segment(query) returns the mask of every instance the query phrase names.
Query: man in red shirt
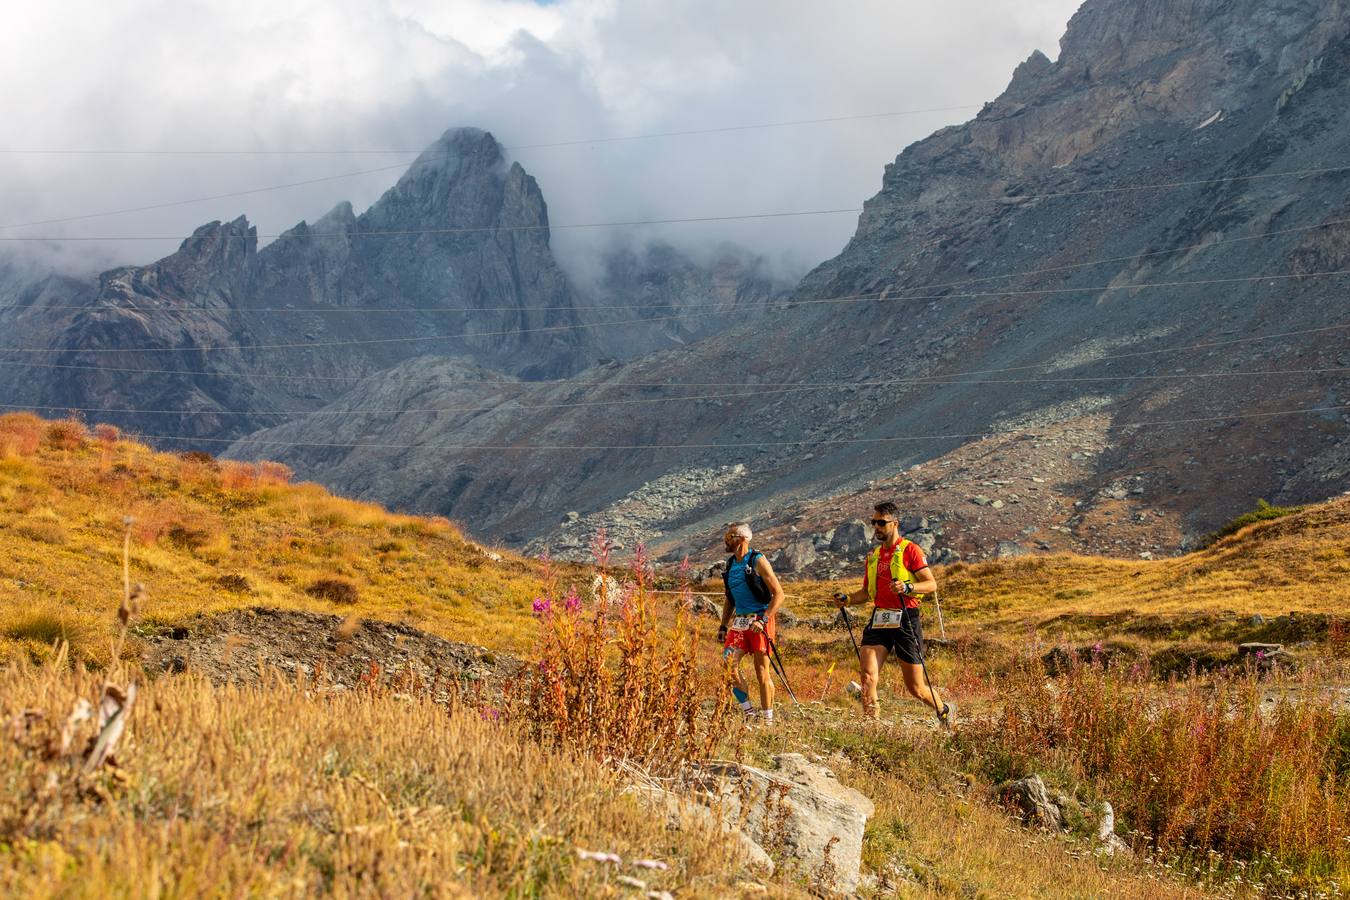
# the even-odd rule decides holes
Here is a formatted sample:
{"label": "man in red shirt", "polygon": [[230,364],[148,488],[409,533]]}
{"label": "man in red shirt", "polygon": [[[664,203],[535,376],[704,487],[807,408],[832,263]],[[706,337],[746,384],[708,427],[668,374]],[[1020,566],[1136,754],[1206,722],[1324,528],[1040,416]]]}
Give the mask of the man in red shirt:
{"label": "man in red shirt", "polygon": [[908,692],[933,708],[943,726],[950,729],[955,710],[951,704],[940,701],[927,679],[922,656],[922,635],[919,619],[919,598],[937,590],[936,580],[921,548],[900,536],[897,506],[889,501],[875,505],[872,521],[874,537],[881,545],[869,552],[862,588],[850,594],[835,594],[835,603],[839,608],[871,601],[873,609],[863,633],[859,654],[864,716],[879,718],[877,691],[880,669],[890,654],[897,656]]}

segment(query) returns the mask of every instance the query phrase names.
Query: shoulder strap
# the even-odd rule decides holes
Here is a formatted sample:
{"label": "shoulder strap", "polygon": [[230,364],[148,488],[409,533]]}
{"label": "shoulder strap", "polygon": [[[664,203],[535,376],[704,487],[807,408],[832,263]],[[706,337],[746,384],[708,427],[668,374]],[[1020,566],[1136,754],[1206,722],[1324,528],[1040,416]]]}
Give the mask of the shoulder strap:
{"label": "shoulder strap", "polygon": [[907,539],[902,537],[897,545],[891,558],[891,573],[893,578],[897,576],[901,568],[907,569],[903,561],[904,553],[907,547],[911,542]]}

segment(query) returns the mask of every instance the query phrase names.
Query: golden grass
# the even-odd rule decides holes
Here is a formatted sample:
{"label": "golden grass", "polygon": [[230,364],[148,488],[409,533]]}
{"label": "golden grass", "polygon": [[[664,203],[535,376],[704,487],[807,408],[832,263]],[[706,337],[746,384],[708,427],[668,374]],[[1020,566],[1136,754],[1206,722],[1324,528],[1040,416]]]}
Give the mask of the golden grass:
{"label": "golden grass", "polygon": [[[0,743],[0,895],[17,897],[188,896],[601,896],[621,893],[616,876],[639,876],[654,889],[678,889],[681,896],[735,896],[740,864],[725,838],[696,830],[674,833],[622,791],[617,777],[597,764],[539,746],[467,709],[381,691],[326,692],[281,681],[253,687],[215,687],[191,675],[143,684],[113,767],[83,777],[49,747],[79,698],[97,698],[101,680],[62,664],[36,669],[23,664],[0,668],[0,718],[9,733]],[[581,861],[577,848],[669,863],[662,873]],[[85,722],[73,745],[81,746],[93,723]]]}
{"label": "golden grass", "polygon": [[960,760],[937,734],[910,725],[888,726],[840,720],[834,710],[808,706],[805,712],[788,714],[774,731],[754,733],[754,753],[762,760],[775,754],[810,749],[827,756],[827,763],[842,781],[872,798],[877,812],[868,822],[864,845],[864,869],[879,877],[889,876],[900,897],[1023,897],[1066,898],[1111,897],[1187,898],[1209,896],[1208,892],[1141,861],[1098,857],[1087,842],[1022,827],[990,801],[987,790],[960,769]]}
{"label": "golden grass", "polygon": [[[175,624],[193,615],[256,605],[358,615],[408,623],[445,638],[492,644],[494,649],[516,651],[528,648],[535,632],[529,605],[540,590],[539,565],[508,553],[495,561],[446,520],[393,514],[375,505],[337,498],[316,484],[290,485],[284,465],[218,462],[203,454],[160,454],[104,428],[91,438],[78,423],[50,423],[26,414],[0,416],[0,598],[0,659],[33,656],[33,641],[6,636],[23,612],[36,606],[55,610],[65,619],[100,623],[94,634],[111,634],[120,570],[124,516],[132,516],[132,577],[150,587],[143,614],[151,626]],[[306,590],[326,578],[350,583],[358,602],[336,604]],[[106,665],[105,641],[84,641],[74,646],[72,656],[89,664]]]}

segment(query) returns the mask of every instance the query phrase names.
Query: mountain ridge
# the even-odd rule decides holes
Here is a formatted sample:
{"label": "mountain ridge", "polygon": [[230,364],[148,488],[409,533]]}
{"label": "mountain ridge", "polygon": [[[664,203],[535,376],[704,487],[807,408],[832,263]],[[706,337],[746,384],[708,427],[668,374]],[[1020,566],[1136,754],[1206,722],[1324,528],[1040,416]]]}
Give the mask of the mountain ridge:
{"label": "mountain ridge", "polygon": [[[1326,165],[1350,151],[1350,125],[1334,96],[1345,88],[1347,21],[1342,4],[1184,1],[1181,19],[1169,16],[1174,4],[1090,0],[1071,21],[1057,62],[1034,55],[1015,72],[1009,88],[965,125],[947,128],[907,148],[888,167],[845,250],[809,273],[791,296],[799,302],[755,323],[735,323],[695,344],[583,375],[577,382],[604,381],[587,396],[616,405],[532,410],[529,430],[514,431],[512,404],[474,414],[476,429],[493,420],[521,448],[506,458],[456,449],[459,421],[396,416],[372,429],[342,428],[337,441],[416,434],[427,458],[453,457],[490,489],[437,510],[475,523],[485,534],[517,540],[558,537],[566,513],[599,522],[647,485],[725,465],[747,466],[735,487],[640,516],[661,524],[632,535],[673,553],[707,549],[706,537],[728,518],[801,517],[821,529],[855,518],[880,487],[916,513],[946,515],[950,547],[968,555],[1041,542],[1054,551],[1174,553],[1262,497],[1286,503],[1333,496],[1350,481],[1350,452],[1344,415],[1316,414],[1287,420],[1246,417],[1337,405],[1347,393],[1335,372],[1280,375],[1342,366],[1335,285],[1323,277],[1262,283],[1263,273],[1302,273],[1343,260],[1344,226],[1327,225],[1350,212],[1350,180]],[[1034,421],[1096,450],[1055,477],[1056,499],[1031,516],[994,513],[969,502],[1022,450],[1015,442],[978,465],[957,461],[961,446],[1012,421]],[[905,471],[948,460],[970,474],[941,492],[943,509]],[[282,447],[286,459],[311,475],[331,471],[359,449]],[[296,422],[260,433],[260,439],[303,444],[307,429]],[[388,499],[418,508],[419,487],[409,483]],[[1231,342],[1297,330],[1307,334],[1282,341]],[[713,388],[674,390],[679,384],[725,383],[726,401]],[[1143,491],[1114,500],[1122,479]],[[1162,532],[1137,519],[1158,514],[1167,521]],[[1172,428],[1135,428],[1151,420],[1178,421]],[[780,385],[832,384],[783,393]],[[577,449],[528,452],[531,444]],[[1299,179],[1279,173],[1322,169]]]}

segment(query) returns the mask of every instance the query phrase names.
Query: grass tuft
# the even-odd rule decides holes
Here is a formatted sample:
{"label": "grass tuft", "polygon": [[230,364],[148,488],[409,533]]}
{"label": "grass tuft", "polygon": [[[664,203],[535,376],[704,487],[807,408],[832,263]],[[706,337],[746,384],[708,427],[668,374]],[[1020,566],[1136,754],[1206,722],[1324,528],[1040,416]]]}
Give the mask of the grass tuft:
{"label": "grass tuft", "polygon": [[1302,511],[1306,507],[1300,506],[1283,507],[1270,505],[1265,499],[1259,499],[1256,508],[1235,518],[1205,538],[1201,545],[1207,547],[1212,546],[1224,538],[1234,534],[1250,525],[1282,518]]}
{"label": "grass tuft", "polygon": [[348,581],[334,578],[325,578],[313,582],[305,591],[309,596],[325,600],[338,605],[355,605],[358,600],[358,591],[355,585]]}

